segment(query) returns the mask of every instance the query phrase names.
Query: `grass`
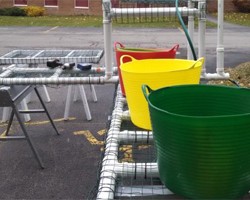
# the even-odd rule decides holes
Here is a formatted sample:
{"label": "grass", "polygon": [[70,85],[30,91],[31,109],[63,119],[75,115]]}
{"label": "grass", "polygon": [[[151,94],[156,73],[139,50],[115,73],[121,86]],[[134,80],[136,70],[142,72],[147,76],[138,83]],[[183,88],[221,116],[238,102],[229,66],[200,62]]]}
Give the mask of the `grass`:
{"label": "grass", "polygon": [[[53,26],[76,27],[102,27],[102,20],[103,20],[101,16],[53,16],[31,17],[20,17],[0,16],[0,26],[50,26],[55,27]],[[134,18],[130,17],[130,18],[125,17],[121,18],[113,19],[113,27],[139,27],[162,28],[173,28],[180,27],[179,21],[176,17],[164,18],[150,18],[152,17],[144,18]],[[216,27],[216,24],[210,22],[206,22],[208,27]],[[197,27],[197,21],[196,24]]]}
{"label": "grass", "polygon": [[250,13],[237,13],[234,12],[230,13],[225,13],[224,17],[225,21],[236,24],[240,25],[249,26],[250,26]]}
{"label": "grass", "polygon": [[4,16],[0,16],[0,26],[54,26],[52,27],[57,26],[78,27],[89,27],[87,26],[96,27],[101,27],[102,25],[102,17],[98,17],[78,16],[51,16],[31,17],[16,17]]}

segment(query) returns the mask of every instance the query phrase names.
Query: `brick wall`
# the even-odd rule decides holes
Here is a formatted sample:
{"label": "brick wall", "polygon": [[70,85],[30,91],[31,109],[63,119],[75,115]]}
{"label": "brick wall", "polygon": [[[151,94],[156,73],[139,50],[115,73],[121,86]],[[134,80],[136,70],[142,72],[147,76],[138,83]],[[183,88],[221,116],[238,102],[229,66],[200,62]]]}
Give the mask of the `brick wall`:
{"label": "brick wall", "polygon": [[[89,0],[89,8],[75,8],[75,0],[58,0],[58,7],[45,7],[46,13],[46,14],[51,15],[102,15],[102,10],[101,1],[103,0]],[[208,12],[216,12],[217,8],[218,0],[207,0],[207,4]],[[225,11],[236,11],[236,9],[232,2],[232,0],[224,0],[225,6]],[[7,7],[12,7],[13,5],[13,0],[0,0],[0,8]],[[43,7],[44,5],[44,0],[28,0],[28,5],[40,6]]]}
{"label": "brick wall", "polygon": [[[218,0],[207,0],[207,6],[208,12],[217,12]],[[237,11],[237,10],[233,3],[232,4],[232,0],[224,0],[224,8],[226,12],[228,12]]]}

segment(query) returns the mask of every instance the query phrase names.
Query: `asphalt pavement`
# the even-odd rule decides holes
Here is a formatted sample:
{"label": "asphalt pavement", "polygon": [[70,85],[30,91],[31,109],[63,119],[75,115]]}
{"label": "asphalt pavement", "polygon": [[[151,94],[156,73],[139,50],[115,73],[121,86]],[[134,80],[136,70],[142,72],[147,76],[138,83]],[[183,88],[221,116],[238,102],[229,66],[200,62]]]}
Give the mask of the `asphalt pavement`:
{"label": "asphalt pavement", "polygon": [[[94,103],[91,97],[91,91],[88,85],[84,86],[86,90],[88,100],[92,116],[92,121],[87,121],[81,100],[72,103],[70,113],[70,118],[67,122],[63,120],[67,89],[67,86],[48,86],[51,102],[45,103],[61,135],[57,136],[48,122],[47,116],[42,114],[36,115],[32,115],[32,119],[27,125],[28,130],[41,157],[45,165],[45,169],[40,169],[26,141],[14,141],[0,142],[0,199],[84,199],[88,198],[90,192],[96,184],[99,164],[103,150],[103,131],[106,127],[108,119],[112,109],[115,85],[95,85],[98,101]],[[0,56],[17,49],[103,49],[104,43],[102,28],[79,28],[51,27],[0,27]],[[170,47],[177,43],[180,44],[180,53],[177,57],[186,58],[186,41],[184,33],[179,29],[117,28],[113,28],[113,41],[118,41],[128,46],[139,47]],[[225,27],[224,45],[225,49],[225,67],[232,67],[244,62],[250,61],[250,50],[249,46],[250,42],[250,28],[239,26],[231,26],[229,25]],[[216,64],[216,51],[217,31],[214,29],[207,29],[206,34],[206,65],[209,72],[214,72]],[[40,105],[34,95],[28,106],[32,108]],[[11,133],[20,133],[20,128],[15,120]],[[5,123],[0,123],[0,135],[4,132],[6,125]],[[194,44],[197,45],[197,33],[196,31]],[[39,88],[42,94],[44,92],[42,88]],[[105,62],[102,58],[100,65]]]}

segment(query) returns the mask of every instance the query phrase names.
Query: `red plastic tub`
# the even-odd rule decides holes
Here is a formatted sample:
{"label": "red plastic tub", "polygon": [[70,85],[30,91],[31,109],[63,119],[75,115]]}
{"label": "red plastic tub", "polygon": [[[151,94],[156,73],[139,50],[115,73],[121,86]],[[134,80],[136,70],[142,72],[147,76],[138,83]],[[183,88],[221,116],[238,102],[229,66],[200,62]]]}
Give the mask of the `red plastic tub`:
{"label": "red plastic tub", "polygon": [[[123,96],[127,96],[125,94],[125,89],[123,83],[120,67],[120,57],[124,55],[129,55],[136,59],[140,60],[145,59],[151,59],[158,58],[156,59],[162,58],[166,59],[167,58],[174,58],[176,57],[176,53],[179,48],[179,45],[177,44],[170,49],[164,49],[158,48],[154,49],[136,48],[126,48],[125,46],[118,42],[115,42],[114,45],[115,50],[116,54],[116,58],[118,69],[119,79]],[[123,59],[123,63],[125,63],[132,60],[128,59],[127,57]]]}

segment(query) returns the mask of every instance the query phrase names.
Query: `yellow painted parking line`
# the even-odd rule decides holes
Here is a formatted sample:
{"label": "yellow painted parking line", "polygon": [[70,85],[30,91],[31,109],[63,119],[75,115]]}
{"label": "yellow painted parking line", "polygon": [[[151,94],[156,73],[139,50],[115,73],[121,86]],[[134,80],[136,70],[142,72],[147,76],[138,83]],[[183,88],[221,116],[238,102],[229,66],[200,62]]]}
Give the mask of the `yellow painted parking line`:
{"label": "yellow painted parking line", "polygon": [[[39,121],[29,122],[25,122],[26,125],[42,125],[50,123],[50,121],[48,120],[44,121]],[[64,121],[64,118],[59,118],[61,119],[55,119],[52,121],[56,122],[60,122]],[[75,117],[71,117],[70,119],[69,117],[67,121],[71,121],[77,119]]]}
{"label": "yellow painted parking line", "polygon": [[77,131],[72,134],[77,135],[84,135],[86,138],[90,143],[90,144],[95,145],[104,145],[104,141],[100,141],[96,139],[92,133],[88,130],[84,130],[82,131]]}
{"label": "yellow painted parking line", "polygon": [[123,158],[119,161],[124,162],[134,162],[133,158],[132,149],[132,145],[122,145],[119,149],[119,151],[124,153]]}
{"label": "yellow painted parking line", "polygon": [[6,131],[4,131],[4,132],[0,134],[0,136],[1,138],[6,137]]}
{"label": "yellow painted parking line", "polygon": [[138,150],[143,150],[148,148],[152,146],[150,145],[139,145],[138,148]]}
{"label": "yellow painted parking line", "polygon": [[97,132],[100,136],[101,136],[105,134],[106,133],[106,129],[103,129]]}
{"label": "yellow painted parking line", "polygon": [[[25,122],[25,125],[42,125],[50,123],[50,121],[48,120],[44,121],[37,121],[31,122],[33,121]],[[56,122],[60,122],[64,121],[64,118],[58,118],[60,119],[55,119],[52,121]],[[1,122],[0,127],[4,127],[7,126],[8,123],[2,123]],[[66,121],[72,121],[76,119],[75,117],[71,117]]]}

